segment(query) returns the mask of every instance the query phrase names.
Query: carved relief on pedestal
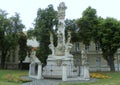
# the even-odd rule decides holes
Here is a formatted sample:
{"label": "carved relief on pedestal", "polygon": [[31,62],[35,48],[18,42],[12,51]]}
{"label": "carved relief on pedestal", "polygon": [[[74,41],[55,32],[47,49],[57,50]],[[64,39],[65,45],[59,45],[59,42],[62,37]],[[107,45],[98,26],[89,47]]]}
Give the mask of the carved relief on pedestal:
{"label": "carved relief on pedestal", "polygon": [[60,60],[59,58],[56,62],[57,66],[61,66],[62,62],[61,58]]}

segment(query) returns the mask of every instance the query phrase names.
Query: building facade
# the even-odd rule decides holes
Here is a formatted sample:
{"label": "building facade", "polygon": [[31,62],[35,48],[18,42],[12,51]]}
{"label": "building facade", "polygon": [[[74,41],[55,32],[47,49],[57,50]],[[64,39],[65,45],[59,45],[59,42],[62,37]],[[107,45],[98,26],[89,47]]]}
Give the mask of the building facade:
{"label": "building facade", "polygon": [[[81,50],[84,49],[86,50],[86,53],[87,57],[90,70],[91,71],[110,71],[109,65],[108,65],[106,60],[102,57],[102,52],[100,48],[99,49],[99,45],[92,42],[91,42],[89,46],[85,46],[84,44],[77,42],[73,44],[73,47],[71,51],[74,56],[74,58],[78,65],[81,61],[80,62],[81,58]],[[114,60],[115,65],[115,69],[116,71],[120,71],[120,49],[118,49],[117,53],[113,56],[115,56],[115,62]]]}
{"label": "building facade", "polygon": [[[86,52],[87,55],[89,67],[90,71],[110,71],[109,65],[108,65],[106,61],[102,56],[102,52],[100,48],[98,47],[100,46],[92,42],[91,42],[89,46],[85,46],[85,45],[79,42],[75,42],[74,44],[73,42],[73,48],[72,46],[71,52],[74,56],[75,63],[76,65],[80,65],[81,63],[81,51],[84,47],[85,50],[87,50],[87,54]],[[6,59],[6,68],[11,69],[18,68],[19,62],[19,55],[18,57],[19,46],[15,49],[17,50],[12,50],[8,53],[7,57],[8,56]],[[116,71],[120,71],[120,49],[118,49],[117,53],[113,56],[115,56],[115,62],[114,60],[115,65],[115,69]],[[36,47],[37,46],[39,46],[39,43],[35,40],[37,39],[29,39],[28,41],[27,39],[27,44],[30,45],[32,45]]]}

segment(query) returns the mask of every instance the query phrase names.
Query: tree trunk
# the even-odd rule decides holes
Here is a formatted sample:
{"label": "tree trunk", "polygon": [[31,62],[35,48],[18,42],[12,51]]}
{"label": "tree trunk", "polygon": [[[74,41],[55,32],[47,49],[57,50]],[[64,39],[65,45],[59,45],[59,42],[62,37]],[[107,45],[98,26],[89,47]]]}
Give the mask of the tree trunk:
{"label": "tree trunk", "polygon": [[22,65],[23,65],[23,61],[21,60],[20,60],[19,69],[22,70],[23,70]]}
{"label": "tree trunk", "polygon": [[108,63],[110,67],[110,71],[113,72],[115,72],[114,59],[114,57],[113,56],[109,56],[107,60]]}
{"label": "tree trunk", "polygon": [[5,67],[5,61],[6,55],[3,51],[2,53],[1,58],[1,68],[4,69]]}

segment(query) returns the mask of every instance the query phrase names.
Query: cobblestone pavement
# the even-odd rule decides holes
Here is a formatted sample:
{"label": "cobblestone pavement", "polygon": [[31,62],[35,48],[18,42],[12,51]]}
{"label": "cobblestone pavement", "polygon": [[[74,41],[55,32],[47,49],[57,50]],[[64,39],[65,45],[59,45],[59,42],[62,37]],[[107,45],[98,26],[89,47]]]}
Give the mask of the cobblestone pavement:
{"label": "cobblestone pavement", "polygon": [[28,77],[22,77],[30,80],[32,80],[32,82],[28,82],[21,85],[57,85],[61,82],[63,81],[61,80],[49,79],[35,79]]}
{"label": "cobblestone pavement", "polygon": [[[53,79],[35,79],[28,77],[22,77],[24,78],[32,80],[32,82],[30,82],[22,84],[23,85],[59,85],[60,81],[62,83],[64,81],[60,80],[55,79],[57,80]],[[95,79],[91,79],[87,81],[80,80],[78,81],[79,80],[75,81],[77,80],[71,81],[65,81],[68,83],[76,83],[89,82],[93,82],[97,80]]]}

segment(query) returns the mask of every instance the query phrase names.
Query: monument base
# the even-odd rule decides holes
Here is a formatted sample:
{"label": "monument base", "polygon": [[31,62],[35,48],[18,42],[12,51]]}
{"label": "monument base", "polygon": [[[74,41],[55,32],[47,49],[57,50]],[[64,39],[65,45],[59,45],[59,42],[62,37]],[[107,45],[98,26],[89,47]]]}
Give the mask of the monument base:
{"label": "monument base", "polygon": [[67,68],[67,77],[76,77],[77,75],[77,70],[74,65],[73,59],[73,55],[61,56],[55,56],[49,55],[47,60],[47,64],[43,69],[43,77],[46,78],[62,78],[63,67],[62,69],[63,64],[66,64]]}

